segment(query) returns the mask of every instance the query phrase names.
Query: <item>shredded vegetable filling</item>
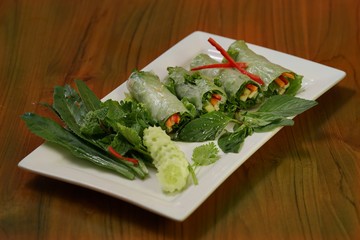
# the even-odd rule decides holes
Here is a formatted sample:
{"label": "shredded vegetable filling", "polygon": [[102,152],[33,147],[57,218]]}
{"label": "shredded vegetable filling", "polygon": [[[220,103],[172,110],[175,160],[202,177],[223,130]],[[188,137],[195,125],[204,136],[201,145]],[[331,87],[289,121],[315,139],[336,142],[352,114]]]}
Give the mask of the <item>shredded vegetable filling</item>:
{"label": "shredded vegetable filling", "polygon": [[248,99],[251,99],[256,98],[257,94],[258,96],[258,87],[252,84],[247,84],[244,89],[242,94],[240,96],[240,100],[244,102]]}
{"label": "shredded vegetable filling", "polygon": [[175,125],[180,123],[180,114],[178,113],[176,113],[172,115],[166,120],[165,124],[167,128],[167,131],[170,132],[174,129],[173,128]]}
{"label": "shredded vegetable filling", "polygon": [[207,95],[204,105],[204,107],[203,107],[206,112],[219,111],[220,109],[220,104],[222,104],[224,100],[221,94],[217,93],[209,93],[209,95]]}
{"label": "shredded vegetable filling", "polygon": [[285,93],[286,89],[290,86],[290,82],[289,79],[295,79],[294,75],[292,73],[288,73],[286,72],[284,73],[274,80],[274,81],[277,85],[277,91],[279,95],[281,95]]}

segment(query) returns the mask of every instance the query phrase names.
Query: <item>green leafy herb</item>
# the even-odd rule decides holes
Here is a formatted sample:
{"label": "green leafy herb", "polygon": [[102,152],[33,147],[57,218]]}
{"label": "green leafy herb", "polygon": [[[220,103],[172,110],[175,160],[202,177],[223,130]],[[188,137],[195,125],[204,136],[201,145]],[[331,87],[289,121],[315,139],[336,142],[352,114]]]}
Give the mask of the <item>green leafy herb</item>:
{"label": "green leafy herb", "polygon": [[188,166],[189,172],[194,184],[196,185],[198,184],[198,180],[196,176],[195,169],[200,166],[206,166],[215,163],[221,157],[217,154],[219,154],[219,150],[215,144],[214,142],[209,142],[209,143],[201,145],[195,148],[194,148],[193,152],[192,157],[193,164]]}
{"label": "green leafy herb", "polygon": [[202,78],[199,72],[195,72],[192,74],[184,74],[184,78],[185,82],[186,83],[194,85],[196,85],[196,81],[197,79],[201,79]]}
{"label": "green leafy herb", "polygon": [[263,103],[257,111],[258,112],[270,112],[273,114],[275,114],[283,117],[287,117],[294,116],[303,112],[316,105],[317,105],[317,102],[312,100],[308,100],[288,95],[277,95],[269,98]]}
{"label": "green leafy herb", "polygon": [[209,142],[209,143],[201,145],[197,147],[193,150],[192,159],[192,160],[196,166],[204,166],[209,165],[217,161],[220,157],[218,154],[219,153],[219,149],[217,147],[214,142]]}
{"label": "green leafy herb", "polygon": [[[74,118],[77,124],[81,124],[82,121],[88,110],[84,103],[82,99],[76,91],[68,85],[65,85],[61,91],[61,87],[57,87],[57,93],[55,94],[63,94],[63,96],[61,95],[55,95],[62,99],[66,105],[69,111]],[[56,99],[59,100],[61,99]]]}
{"label": "green leafy herb", "polygon": [[283,126],[292,126],[294,123],[294,121],[285,117],[277,115],[277,114],[269,112],[245,112],[239,119],[247,126],[253,128],[255,132],[263,132],[270,131],[278,127]]}
{"label": "green leafy herb", "polygon": [[120,102],[112,100],[108,100],[104,102],[103,106],[108,108],[109,110],[107,114],[106,121],[115,129],[117,129],[117,123],[125,126],[131,128],[137,132],[140,137],[144,129],[150,126],[155,125],[155,121],[151,118],[150,114],[143,105],[134,101],[120,101]]}
{"label": "green leafy herb", "polygon": [[64,87],[58,86],[54,88],[53,104],[53,108],[71,131],[84,140],[99,147],[101,147],[94,139],[90,139],[83,135],[81,131],[81,125],[88,111],[83,106],[82,101],[78,94],[68,85]]}
{"label": "green leafy herb", "polygon": [[290,85],[287,89],[285,93],[286,95],[295,96],[296,94],[299,90],[301,88],[303,76],[296,74],[294,74],[295,79],[291,79],[290,81]]}
{"label": "green leafy herb", "polygon": [[233,132],[226,131],[225,133],[220,136],[218,140],[218,144],[220,148],[224,153],[230,153],[228,152],[237,153],[240,151],[242,144],[247,136],[251,135],[253,131],[252,132],[252,128],[242,125],[242,126],[238,128]]}
{"label": "green leafy herb", "polygon": [[100,109],[88,112],[85,116],[80,126],[80,129],[81,133],[87,136],[101,136],[108,133],[107,129],[106,128],[103,123],[107,113],[108,109],[106,108],[100,108]]}
{"label": "green leafy herb", "polygon": [[[149,159],[146,149],[142,144],[141,139],[143,130],[153,123],[147,111],[143,108],[141,104],[134,102],[118,102],[111,100],[102,103],[88,87],[82,81],[76,81],[77,86],[80,93],[78,93],[68,85],[64,87],[58,86],[54,88],[54,99],[52,108],[63,121],[67,127],[60,131],[61,127],[55,128],[51,123],[51,118],[45,121],[44,118],[31,114],[24,115],[23,119],[28,122],[28,126],[32,132],[45,139],[57,143],[66,147],[76,156],[92,160],[91,155],[96,159],[102,157],[101,163],[109,168],[114,165],[109,164],[107,166],[103,161],[114,161],[115,156],[108,151],[110,146],[123,156],[117,159],[121,164],[127,167],[129,172],[141,178],[147,177],[148,172],[142,160],[136,165],[126,160],[135,155],[142,159]],[[72,138],[79,139],[85,144],[78,144],[78,145],[66,144],[64,132],[70,143]],[[43,126],[44,130],[40,130],[44,122],[48,124]],[[79,154],[86,152],[88,155]],[[92,147],[93,151],[87,149]],[[39,127],[35,128],[38,123]],[[46,129],[46,134],[43,133]]]}
{"label": "green leafy herb", "polygon": [[203,115],[191,121],[181,130],[177,137],[177,140],[188,142],[201,142],[210,140],[214,140],[233,119],[222,112],[214,111]]}
{"label": "green leafy herb", "polygon": [[84,104],[88,110],[96,110],[100,108],[102,103],[99,98],[95,95],[93,91],[91,91],[87,85],[83,81],[79,80],[75,80],[75,82],[82,100]]}
{"label": "green leafy herb", "polygon": [[105,146],[105,147],[112,146],[119,154],[124,155],[129,152],[133,149],[133,145],[127,141],[127,139],[120,133],[119,133],[114,136],[113,135],[112,141]]}
{"label": "green leafy herb", "polygon": [[25,113],[22,118],[25,122],[30,130],[35,134],[50,142],[52,142],[62,146],[69,150],[74,156],[91,161],[93,163],[99,166],[114,170],[121,174],[123,176],[129,179],[134,179],[134,174],[132,170],[122,162],[118,162],[109,157],[101,152],[93,146],[88,145],[75,135],[65,129],[51,119],[42,117],[32,113]]}
{"label": "green leafy herb", "polygon": [[143,145],[142,140],[142,139],[134,129],[132,128],[127,127],[118,123],[117,126],[117,130],[127,141],[129,143],[132,145],[134,150],[138,151],[144,154],[147,154],[146,147]]}
{"label": "green leafy herb", "polygon": [[194,104],[190,103],[188,99],[187,98],[183,98],[182,100],[181,98],[181,101],[188,111],[191,119],[195,118],[196,117],[198,113],[196,108]]}
{"label": "green leafy herb", "polygon": [[242,122],[249,127],[253,128],[255,132],[265,132],[270,131],[278,127],[283,126],[292,126],[295,122],[287,117],[292,117],[303,112],[317,104],[317,102],[312,100],[308,100],[288,95],[277,95],[269,98],[264,102],[256,112],[246,112],[242,111],[237,114],[237,119]]}
{"label": "green leafy herb", "polygon": [[291,119],[284,118],[274,121],[267,125],[263,126],[259,126],[255,128],[254,129],[255,132],[266,132],[271,131],[279,127],[286,126],[292,126],[294,125],[294,121]]}

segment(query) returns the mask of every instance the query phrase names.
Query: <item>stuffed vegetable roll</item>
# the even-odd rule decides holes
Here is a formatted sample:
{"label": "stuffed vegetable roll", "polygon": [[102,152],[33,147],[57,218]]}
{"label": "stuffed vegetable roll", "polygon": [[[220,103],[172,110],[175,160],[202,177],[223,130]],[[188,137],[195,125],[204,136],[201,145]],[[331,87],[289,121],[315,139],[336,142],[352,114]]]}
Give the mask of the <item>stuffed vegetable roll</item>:
{"label": "stuffed vegetable roll", "polygon": [[152,72],[138,71],[134,71],[130,76],[127,82],[127,87],[132,97],[139,102],[144,104],[145,108],[149,111],[153,119],[163,128],[168,132],[171,132],[184,124],[189,120],[190,116],[186,108],[181,101],[168,90],[162,83],[157,75]]}
{"label": "stuffed vegetable roll", "polygon": [[[197,55],[191,60],[190,67],[191,69],[207,65],[217,64],[218,63],[215,59],[211,58],[208,54],[202,53],[201,53]],[[199,70],[198,70],[201,74],[206,76],[212,79],[214,79],[218,77],[220,73],[221,69],[222,68],[207,68]]]}
{"label": "stuffed vegetable roll", "polygon": [[[259,84],[237,70],[232,68],[212,68],[210,69],[197,70],[203,75],[206,75],[214,79],[214,81],[218,81],[225,91],[227,95],[229,103],[242,109],[247,109],[256,105],[256,104],[261,102],[261,90]],[[203,53],[198,55],[192,60],[191,64],[191,68],[213,64],[217,64],[217,61],[213,59],[208,55]]]}
{"label": "stuffed vegetable roll", "polygon": [[236,61],[242,62],[246,62],[247,66],[246,70],[249,72],[258,76],[263,80],[265,84],[262,87],[266,96],[278,95],[285,94],[291,95],[295,95],[301,87],[301,83],[303,77],[297,74],[292,71],[281,66],[271,62],[263,56],[257,54],[248,48],[247,44],[242,40],[238,40],[231,44],[228,50],[228,52],[232,58]]}
{"label": "stuffed vegetable roll", "polygon": [[198,111],[202,112],[206,112],[217,111],[223,108],[226,102],[227,98],[225,91],[220,87],[214,84],[213,80],[206,77],[198,73],[189,71],[181,67],[168,67],[168,75],[165,81],[165,85],[180,99],[185,99],[194,105]]}

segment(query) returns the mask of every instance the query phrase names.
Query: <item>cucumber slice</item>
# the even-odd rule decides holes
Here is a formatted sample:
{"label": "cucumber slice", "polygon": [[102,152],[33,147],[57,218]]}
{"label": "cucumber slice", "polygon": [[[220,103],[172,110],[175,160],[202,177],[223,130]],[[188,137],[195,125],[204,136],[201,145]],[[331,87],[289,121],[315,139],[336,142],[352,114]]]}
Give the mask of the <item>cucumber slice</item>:
{"label": "cucumber slice", "polygon": [[156,175],[159,182],[163,191],[168,192],[172,192],[179,191],[185,187],[189,176],[189,172],[188,168],[189,164],[184,153],[180,149],[163,130],[159,127],[150,127],[144,130],[143,143],[147,148],[150,154],[153,159],[153,163],[156,168],[158,172]]}
{"label": "cucumber slice", "polygon": [[156,175],[162,187],[162,190],[166,192],[173,192],[182,190],[186,185],[189,174],[188,168],[183,165],[181,161],[179,161],[179,159],[172,158],[162,164],[158,169],[158,173]]}

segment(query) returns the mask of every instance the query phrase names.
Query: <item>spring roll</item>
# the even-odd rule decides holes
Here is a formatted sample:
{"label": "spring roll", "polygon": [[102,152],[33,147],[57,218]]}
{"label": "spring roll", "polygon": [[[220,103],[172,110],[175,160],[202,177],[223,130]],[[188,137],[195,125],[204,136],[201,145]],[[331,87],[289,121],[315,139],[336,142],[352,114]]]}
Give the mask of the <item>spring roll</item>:
{"label": "spring roll", "polygon": [[188,113],[188,111],[181,101],[168,90],[162,83],[157,75],[156,76],[153,72],[137,71],[132,72],[132,73],[127,81],[127,87],[132,97],[137,101],[144,104],[145,108],[149,111],[153,119],[168,132],[172,132],[174,130],[178,128],[188,120],[190,116]]}
{"label": "spring roll", "polygon": [[[242,109],[247,109],[252,107],[256,105],[261,102],[261,90],[259,84],[237,70],[232,68],[210,68],[212,69],[207,69],[197,70],[203,75],[205,75],[214,79],[214,81],[219,81],[220,84],[224,89],[227,95],[229,103]],[[203,53],[198,55],[192,60],[191,64],[191,68],[212,64],[219,63],[214,59],[213,59],[208,55]]]}
{"label": "spring roll", "polygon": [[249,49],[246,43],[242,40],[238,40],[231,44],[228,50],[228,52],[232,58],[239,62],[246,62],[247,66],[246,70],[249,72],[258,76],[264,81],[264,85],[262,87],[265,95],[268,96],[286,94],[291,95],[295,95],[300,88],[303,76],[297,74],[292,71],[281,66],[277,64],[271,62],[263,56],[256,53]]}
{"label": "spring roll", "polygon": [[202,76],[198,73],[189,71],[181,67],[168,67],[168,75],[165,81],[165,85],[180,99],[186,99],[195,106],[198,111],[202,112],[206,112],[217,111],[223,108],[226,102],[227,98],[226,94],[223,88],[216,86],[212,79]]}

